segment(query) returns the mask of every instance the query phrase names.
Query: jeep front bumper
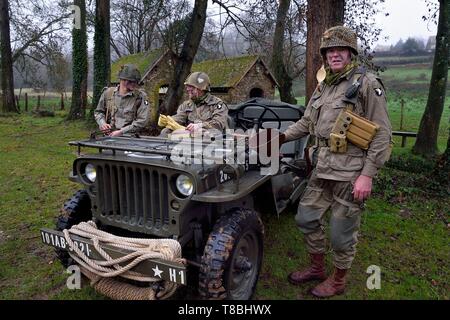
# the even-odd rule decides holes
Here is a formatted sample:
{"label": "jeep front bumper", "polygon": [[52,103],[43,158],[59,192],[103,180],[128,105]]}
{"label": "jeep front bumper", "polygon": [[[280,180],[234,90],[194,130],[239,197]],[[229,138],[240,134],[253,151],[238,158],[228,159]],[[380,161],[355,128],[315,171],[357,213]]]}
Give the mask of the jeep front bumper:
{"label": "jeep front bumper", "polygon": [[[147,276],[161,279],[179,284],[186,285],[186,266],[182,264],[170,261],[158,259],[148,259],[141,262],[131,269],[132,270]],[[44,244],[52,246],[59,249],[74,252],[69,246],[62,232],[46,228],[42,228],[40,231],[42,240]],[[86,238],[74,235],[71,235],[70,238],[79,249],[88,257],[95,260],[103,260],[102,256],[97,252],[91,240]],[[114,259],[124,256],[130,253],[130,251],[110,246],[106,244],[102,244],[100,247]]]}

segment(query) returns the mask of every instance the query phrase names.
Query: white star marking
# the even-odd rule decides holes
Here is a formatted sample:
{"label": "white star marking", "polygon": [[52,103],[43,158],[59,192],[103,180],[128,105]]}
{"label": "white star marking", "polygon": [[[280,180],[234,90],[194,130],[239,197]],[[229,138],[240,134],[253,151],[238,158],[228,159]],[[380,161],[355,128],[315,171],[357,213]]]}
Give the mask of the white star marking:
{"label": "white star marking", "polygon": [[161,273],[163,273],[163,272],[161,269],[160,271],[157,264],[156,267],[157,268],[152,268],[152,269],[154,272],[154,276],[159,276],[157,277],[163,278],[161,277]]}

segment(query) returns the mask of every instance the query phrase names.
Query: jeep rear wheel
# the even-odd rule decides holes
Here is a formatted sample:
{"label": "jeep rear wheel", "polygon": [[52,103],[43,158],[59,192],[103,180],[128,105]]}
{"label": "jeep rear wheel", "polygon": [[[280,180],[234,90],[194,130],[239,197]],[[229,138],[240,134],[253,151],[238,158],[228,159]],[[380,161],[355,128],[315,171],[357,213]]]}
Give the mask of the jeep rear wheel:
{"label": "jeep rear wheel", "polygon": [[[92,217],[91,207],[91,203],[90,198],[86,190],[78,190],[72,197],[65,202],[61,211],[62,214],[57,218],[56,225],[56,230],[61,231],[65,229],[69,229],[73,226],[81,222],[90,220]],[[55,250],[57,257],[65,268],[75,263],[67,251],[56,248]]]}
{"label": "jeep rear wheel", "polygon": [[203,298],[210,299],[248,300],[253,296],[261,267],[263,252],[263,224],[257,213],[252,210],[246,209],[235,209],[228,214],[220,218],[215,225],[207,241],[202,259],[202,265],[200,269],[199,282],[199,292]]}

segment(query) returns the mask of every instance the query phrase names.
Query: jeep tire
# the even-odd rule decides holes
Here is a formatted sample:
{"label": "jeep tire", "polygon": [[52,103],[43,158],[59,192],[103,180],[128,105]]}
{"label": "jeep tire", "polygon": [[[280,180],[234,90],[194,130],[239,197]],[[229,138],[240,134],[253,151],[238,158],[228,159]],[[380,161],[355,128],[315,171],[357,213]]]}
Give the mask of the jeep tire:
{"label": "jeep tire", "polygon": [[[57,218],[56,223],[56,230],[61,231],[65,229],[70,229],[74,225],[78,224],[78,223],[92,219],[91,204],[90,198],[86,190],[78,190],[72,197],[65,202],[61,211],[62,214]],[[65,268],[75,263],[72,259],[67,251],[56,248],[55,250],[57,257]]]}
{"label": "jeep tire", "polygon": [[202,262],[199,277],[199,292],[203,299],[208,299],[248,300],[253,296],[258,278],[261,266],[263,254],[263,224],[257,213],[253,210],[237,208],[232,210],[218,220],[208,238],[202,258]]}

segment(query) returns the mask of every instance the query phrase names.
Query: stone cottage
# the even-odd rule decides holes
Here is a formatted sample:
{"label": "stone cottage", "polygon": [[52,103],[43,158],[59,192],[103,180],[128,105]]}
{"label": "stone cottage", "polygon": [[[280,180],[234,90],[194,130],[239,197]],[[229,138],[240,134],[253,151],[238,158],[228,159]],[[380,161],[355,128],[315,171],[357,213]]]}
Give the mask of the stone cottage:
{"label": "stone cottage", "polygon": [[[273,99],[277,82],[267,66],[261,57],[257,55],[245,55],[247,56],[232,57],[224,59],[203,61],[192,65],[191,72],[200,71],[206,72],[209,76],[211,81],[211,93],[219,97],[228,104],[236,104],[255,97],[261,97],[269,99]],[[134,63],[142,74],[141,85],[147,93],[151,109],[151,117],[155,122],[159,113],[159,107],[164,99],[174,70],[174,63],[169,52],[159,49],[148,52],[135,54],[122,57],[112,64],[111,69],[111,83],[116,85],[119,81],[117,76],[121,66],[128,63]],[[186,92],[183,97],[183,100],[187,99]]]}
{"label": "stone cottage", "polygon": [[193,64],[192,68],[192,72],[201,71],[205,72],[209,75],[211,82],[211,93],[219,97],[228,104],[236,104],[255,97],[261,97],[269,99],[273,99],[277,82],[267,66],[261,57],[256,55],[248,55],[217,60],[209,60]]}

